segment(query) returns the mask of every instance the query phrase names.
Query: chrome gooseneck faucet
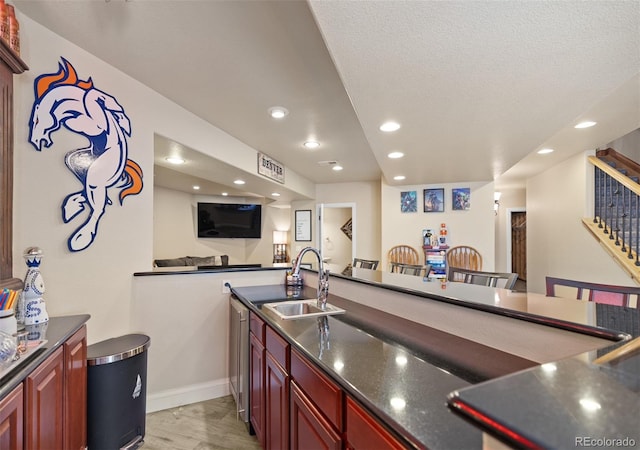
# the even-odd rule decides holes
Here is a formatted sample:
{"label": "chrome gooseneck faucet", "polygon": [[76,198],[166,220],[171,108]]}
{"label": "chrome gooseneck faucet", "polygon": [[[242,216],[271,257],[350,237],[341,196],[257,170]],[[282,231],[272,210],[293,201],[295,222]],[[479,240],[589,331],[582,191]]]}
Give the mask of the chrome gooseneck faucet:
{"label": "chrome gooseneck faucet", "polygon": [[325,271],[322,257],[319,250],[312,247],[306,247],[301,250],[297,256],[293,268],[292,277],[295,281],[300,279],[300,268],[302,259],[305,254],[310,251],[315,254],[319,261],[318,278],[317,307],[324,311],[326,307],[329,285],[329,270]]}

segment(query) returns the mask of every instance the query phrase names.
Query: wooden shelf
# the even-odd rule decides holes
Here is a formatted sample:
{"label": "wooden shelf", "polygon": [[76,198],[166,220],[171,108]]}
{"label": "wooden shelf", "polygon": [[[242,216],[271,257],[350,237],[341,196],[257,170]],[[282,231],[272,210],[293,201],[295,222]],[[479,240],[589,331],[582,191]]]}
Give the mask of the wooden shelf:
{"label": "wooden shelf", "polygon": [[28,70],[28,66],[26,64],[9,46],[4,40],[0,39],[0,57],[5,64],[9,67],[14,74],[20,74]]}

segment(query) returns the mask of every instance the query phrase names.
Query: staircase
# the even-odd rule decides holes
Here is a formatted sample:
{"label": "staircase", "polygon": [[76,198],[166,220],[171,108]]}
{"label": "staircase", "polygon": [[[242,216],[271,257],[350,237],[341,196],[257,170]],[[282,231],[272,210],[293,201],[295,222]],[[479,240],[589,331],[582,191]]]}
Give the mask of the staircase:
{"label": "staircase", "polygon": [[584,218],[583,223],[587,228],[636,283],[640,284],[640,165],[623,155],[610,148],[597,151],[596,156],[589,157],[589,162],[594,165],[594,213],[592,218]]}

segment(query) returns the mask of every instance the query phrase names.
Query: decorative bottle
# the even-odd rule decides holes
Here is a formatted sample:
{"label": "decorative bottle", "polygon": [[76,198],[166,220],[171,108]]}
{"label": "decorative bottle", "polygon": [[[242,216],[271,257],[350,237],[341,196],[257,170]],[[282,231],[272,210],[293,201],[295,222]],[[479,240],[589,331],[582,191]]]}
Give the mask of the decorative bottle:
{"label": "decorative bottle", "polygon": [[9,27],[10,27],[8,8],[4,0],[0,0],[0,38],[5,41],[9,46],[10,42],[10,31]]}
{"label": "decorative bottle", "polygon": [[46,305],[42,296],[45,291],[44,281],[39,268],[43,253],[41,249],[37,247],[30,247],[25,250],[24,255],[25,261],[28,268],[24,282],[24,288],[20,299],[17,316],[18,322],[27,325],[32,325],[47,322],[49,319],[46,309]]}
{"label": "decorative bottle", "polygon": [[6,4],[8,21],[9,21],[9,46],[16,54],[20,55],[20,46],[19,25],[18,21],[15,15],[15,11],[14,6],[10,4]]}

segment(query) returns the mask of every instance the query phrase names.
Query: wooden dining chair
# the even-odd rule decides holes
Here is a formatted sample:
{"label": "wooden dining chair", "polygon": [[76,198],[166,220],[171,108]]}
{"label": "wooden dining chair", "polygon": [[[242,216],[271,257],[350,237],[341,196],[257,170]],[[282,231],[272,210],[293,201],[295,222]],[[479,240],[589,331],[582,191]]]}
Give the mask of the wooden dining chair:
{"label": "wooden dining chair", "polygon": [[513,289],[518,278],[518,273],[512,273],[491,272],[470,270],[454,267],[450,267],[448,273],[448,281],[459,282],[508,289]]}
{"label": "wooden dining chair", "polygon": [[416,249],[410,246],[406,245],[400,245],[392,247],[388,252],[387,257],[388,261],[390,265],[390,271],[394,271],[392,269],[391,263],[395,263],[410,264],[416,265],[420,263],[420,259],[419,254]]}
{"label": "wooden dining chair", "polygon": [[[546,291],[546,295],[552,297],[561,297],[572,298],[619,306],[629,307],[631,303],[631,299],[635,297],[635,306],[640,309],[640,287],[633,287],[603,284],[550,277],[545,277]],[[560,287],[560,289],[555,288]]]}
{"label": "wooden dining chair", "polygon": [[353,261],[352,267],[357,268],[363,268],[367,269],[376,270],[379,264],[379,260],[370,260],[358,258],[354,258]]}
{"label": "wooden dining chair", "polygon": [[469,246],[456,246],[448,250],[446,254],[447,264],[450,267],[454,267],[471,270],[481,271],[483,262],[481,254],[474,248]]}

